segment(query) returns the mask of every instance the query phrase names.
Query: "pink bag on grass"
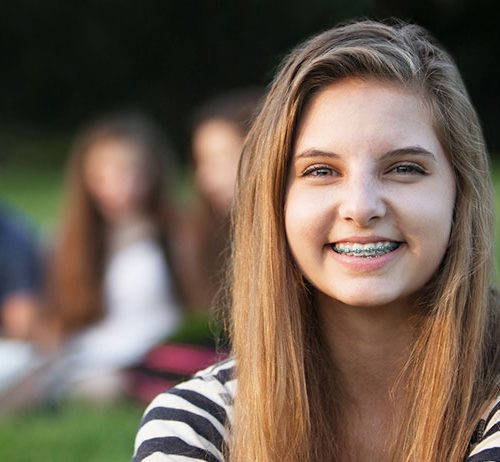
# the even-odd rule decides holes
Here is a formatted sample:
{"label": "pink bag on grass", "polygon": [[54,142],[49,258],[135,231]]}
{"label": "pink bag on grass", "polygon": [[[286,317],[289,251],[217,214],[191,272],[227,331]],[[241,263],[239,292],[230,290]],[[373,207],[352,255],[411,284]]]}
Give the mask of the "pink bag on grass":
{"label": "pink bag on grass", "polygon": [[140,366],[134,369],[131,373],[130,395],[145,403],[149,403],[154,397],[172,387],[178,383],[189,378],[198,371],[227,358],[228,354],[217,350],[212,347],[179,343],[177,344],[166,344],[156,347],[150,351]]}

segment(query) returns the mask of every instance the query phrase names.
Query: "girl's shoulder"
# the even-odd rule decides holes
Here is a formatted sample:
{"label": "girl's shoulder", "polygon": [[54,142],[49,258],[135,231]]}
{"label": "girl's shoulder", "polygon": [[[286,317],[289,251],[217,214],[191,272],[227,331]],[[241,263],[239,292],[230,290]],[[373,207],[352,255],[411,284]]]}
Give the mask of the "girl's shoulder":
{"label": "girl's shoulder", "polygon": [[479,422],[474,433],[471,443],[472,449],[465,462],[500,462],[500,394],[491,404]]}
{"label": "girl's shoulder", "polygon": [[233,359],[229,359],[199,372],[191,379],[157,396],[147,408],[142,419],[136,438],[134,458],[134,462],[146,461],[151,462],[158,460],[165,460],[165,455],[169,456],[169,460],[199,460],[215,462],[223,462],[228,437],[227,430],[233,419],[233,402],[236,383],[234,376],[235,363]]}

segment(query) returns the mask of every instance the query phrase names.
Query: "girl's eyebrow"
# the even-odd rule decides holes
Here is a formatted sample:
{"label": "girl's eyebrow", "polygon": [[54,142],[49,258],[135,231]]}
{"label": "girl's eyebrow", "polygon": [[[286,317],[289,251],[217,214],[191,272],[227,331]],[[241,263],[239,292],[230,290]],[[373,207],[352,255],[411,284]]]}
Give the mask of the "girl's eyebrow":
{"label": "girl's eyebrow", "polygon": [[[407,146],[400,148],[393,149],[385,153],[381,156],[381,160],[382,159],[399,156],[410,155],[418,155],[430,158],[434,161],[436,161],[435,155],[430,151],[418,145],[413,146]],[[324,157],[336,158],[337,159],[341,157],[340,155],[332,151],[327,151],[319,149],[314,148],[310,148],[296,155],[295,158]]]}
{"label": "girl's eyebrow", "polygon": [[299,158],[320,157],[326,157],[339,158],[341,157],[337,154],[331,151],[326,151],[319,149],[314,148],[310,148],[296,155],[295,158]]}
{"label": "girl's eyebrow", "polygon": [[419,155],[425,157],[431,158],[435,162],[437,161],[436,156],[430,151],[418,145],[413,146],[408,146],[391,150],[385,153],[382,157],[383,158],[398,156],[405,155]]}

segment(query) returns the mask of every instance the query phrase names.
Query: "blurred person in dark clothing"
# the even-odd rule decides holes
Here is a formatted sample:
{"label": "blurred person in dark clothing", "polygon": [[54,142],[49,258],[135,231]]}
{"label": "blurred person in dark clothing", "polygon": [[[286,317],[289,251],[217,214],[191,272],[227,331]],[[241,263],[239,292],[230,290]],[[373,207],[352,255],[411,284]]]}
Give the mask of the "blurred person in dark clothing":
{"label": "blurred person in dark clothing", "polygon": [[10,207],[4,204],[0,204],[0,323],[2,336],[14,339],[25,340],[30,337],[34,319],[38,312],[39,304],[40,280],[40,263],[38,251],[35,240],[23,218]]}
{"label": "blurred person in dark clothing", "polygon": [[0,202],[0,392],[9,389],[21,378],[28,374],[35,368],[39,367],[42,359],[33,340],[40,311],[40,277],[41,263],[36,241],[24,217],[10,206]]}

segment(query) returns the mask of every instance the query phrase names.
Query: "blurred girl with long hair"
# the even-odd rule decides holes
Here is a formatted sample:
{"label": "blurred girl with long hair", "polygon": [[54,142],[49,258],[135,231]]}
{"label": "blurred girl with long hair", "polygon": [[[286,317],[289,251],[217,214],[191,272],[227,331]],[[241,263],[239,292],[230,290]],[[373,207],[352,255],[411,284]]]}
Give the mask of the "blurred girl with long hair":
{"label": "blurred girl with long hair", "polygon": [[210,99],[195,110],[191,118],[191,150],[194,174],[194,198],[183,220],[183,274],[182,279],[190,289],[184,291],[188,296],[188,302],[191,307],[203,311],[212,308],[223,281],[223,273],[228,256],[230,229],[230,211],[233,199],[238,164],[245,139],[252,122],[262,103],[263,91],[258,87],[246,87],[225,92]]}
{"label": "blurred girl with long hair", "polygon": [[62,358],[59,362],[53,386],[57,389],[74,389],[90,395],[112,395],[123,387],[122,369],[137,363],[151,347],[172,334],[180,324],[182,316],[176,297],[176,285],[171,266],[173,215],[165,187],[165,177],[172,165],[166,141],[156,125],[143,116],[132,114],[118,114],[100,119],[84,130],[76,139],[69,160],[67,176],[66,206],[49,270],[47,307],[52,331],[62,348]]}
{"label": "blurred girl with long hair", "polygon": [[191,460],[246,462],[388,461],[401,462],[473,462],[500,461],[499,344],[499,303],[491,288],[494,236],[492,191],[486,149],[478,120],[453,59],[420,27],[403,23],[361,21],[333,28],[301,44],[284,60],[246,142],[240,164],[234,213],[234,235],[231,272],[231,336],[234,359],[201,372],[197,377],[158,397],[147,410],[137,436],[135,461]]}

